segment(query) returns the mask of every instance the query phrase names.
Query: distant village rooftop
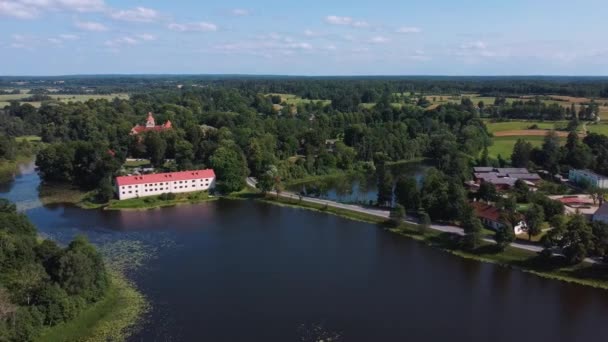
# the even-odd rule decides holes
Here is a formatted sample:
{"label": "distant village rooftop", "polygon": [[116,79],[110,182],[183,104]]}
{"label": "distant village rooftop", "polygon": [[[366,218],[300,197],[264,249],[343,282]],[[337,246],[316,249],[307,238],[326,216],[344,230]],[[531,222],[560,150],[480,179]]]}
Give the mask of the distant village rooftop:
{"label": "distant village rooftop", "polygon": [[496,186],[501,189],[507,189],[514,186],[516,181],[519,180],[525,181],[530,186],[535,186],[542,178],[536,173],[531,173],[525,168],[505,168],[483,167],[474,167],[474,178],[476,183],[484,182],[488,182]]}

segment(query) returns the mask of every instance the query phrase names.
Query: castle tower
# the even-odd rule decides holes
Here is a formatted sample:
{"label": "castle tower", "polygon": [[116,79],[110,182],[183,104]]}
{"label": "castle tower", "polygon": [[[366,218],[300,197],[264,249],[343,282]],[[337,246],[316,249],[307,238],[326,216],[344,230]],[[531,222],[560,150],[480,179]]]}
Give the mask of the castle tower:
{"label": "castle tower", "polygon": [[149,111],[146,123],[146,127],[148,128],[152,128],[155,127],[155,122],[154,118],[151,111],[150,113]]}

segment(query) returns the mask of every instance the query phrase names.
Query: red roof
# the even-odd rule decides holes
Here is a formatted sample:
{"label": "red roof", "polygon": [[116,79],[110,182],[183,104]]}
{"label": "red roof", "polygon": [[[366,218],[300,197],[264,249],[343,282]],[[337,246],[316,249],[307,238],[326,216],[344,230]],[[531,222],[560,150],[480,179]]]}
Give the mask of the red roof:
{"label": "red roof", "polygon": [[116,177],[116,183],[118,186],[142,184],[149,183],[153,183],[173,181],[180,181],[204,178],[214,178],[215,174],[213,169],[205,169],[203,170],[197,170],[154,174],[131,176],[124,176]]}
{"label": "red roof", "polygon": [[163,125],[151,127],[142,126],[140,125],[136,125],[136,126],[132,128],[131,132],[137,134],[147,131],[157,131],[157,132],[166,130],[171,129],[171,125],[167,126]]}
{"label": "red roof", "polygon": [[499,209],[491,205],[481,202],[472,202],[471,205],[475,211],[475,215],[480,218],[485,218],[485,219],[498,222],[499,221],[500,213]]}
{"label": "red roof", "polygon": [[567,196],[559,199],[557,200],[564,204],[593,204],[593,200],[588,198],[583,198],[576,196]]}

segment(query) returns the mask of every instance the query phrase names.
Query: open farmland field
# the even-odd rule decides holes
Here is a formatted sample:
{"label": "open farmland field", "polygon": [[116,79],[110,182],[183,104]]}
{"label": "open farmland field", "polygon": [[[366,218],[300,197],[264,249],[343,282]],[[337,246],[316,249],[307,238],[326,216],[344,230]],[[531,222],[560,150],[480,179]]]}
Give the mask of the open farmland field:
{"label": "open farmland field", "polygon": [[296,95],[292,94],[280,94],[276,93],[274,94],[268,94],[268,96],[275,95],[281,96],[281,101],[286,103],[290,105],[295,105],[309,103],[316,103],[319,101],[323,103],[323,105],[327,105],[331,103],[331,101],[329,100],[323,100],[319,99],[319,100],[304,99]]}
{"label": "open farmland field", "polygon": [[[600,98],[594,99],[583,97],[577,97],[553,95],[549,95],[545,96],[540,96],[542,102],[548,105],[553,104],[557,104],[568,108],[574,103],[577,111],[580,105],[594,101],[600,105],[600,115],[603,120],[608,120],[608,98]],[[459,95],[425,95],[426,99],[431,102],[434,107],[441,104],[452,103],[460,103],[461,99],[466,97],[470,98],[472,102],[476,104],[481,101],[486,105],[491,105],[494,103],[495,97],[482,96],[479,94],[467,93]],[[510,103],[517,100],[527,101],[528,100],[532,100],[537,96],[529,95],[525,95],[518,98],[512,97],[507,97],[506,101]]]}
{"label": "open farmland field", "polygon": [[[362,103],[358,106],[369,109],[374,107],[377,104],[375,103]],[[402,103],[393,102],[392,104],[391,102],[391,106],[398,109],[404,106],[404,104]]]}
{"label": "open farmland field", "polygon": [[568,122],[566,121],[546,121],[542,122],[538,121],[505,121],[503,122],[486,122],[486,126],[490,132],[495,133],[504,131],[523,130],[528,130],[531,126],[537,125],[535,129],[542,130],[548,130],[557,129],[560,127],[566,126]]}
{"label": "open farmland field", "polygon": [[[69,102],[84,102],[91,99],[103,99],[112,100],[115,98],[124,99],[128,99],[129,95],[125,93],[118,93],[114,94],[73,94],[75,95],[65,94],[55,95],[53,94],[49,95],[52,99],[61,101],[66,103]],[[32,95],[23,93],[21,94],[4,94],[0,95],[0,109],[10,104],[9,101],[20,100]],[[41,102],[26,102],[38,108],[41,104]]]}
{"label": "open farmland field", "polygon": [[[537,129],[539,130],[516,130],[502,131],[494,133],[494,136],[497,137],[526,136],[531,137],[543,137],[547,134],[548,130]],[[561,131],[555,131],[556,135],[560,137],[564,138],[568,136],[569,132]]]}
{"label": "open farmland field", "polygon": [[[518,139],[523,139],[529,142],[534,146],[541,146],[544,140],[544,136],[509,136],[505,137],[497,137],[493,138],[493,145],[488,148],[489,156],[495,158],[499,155],[505,159],[510,159],[514,146]],[[560,142],[565,143],[565,138],[562,138]]]}

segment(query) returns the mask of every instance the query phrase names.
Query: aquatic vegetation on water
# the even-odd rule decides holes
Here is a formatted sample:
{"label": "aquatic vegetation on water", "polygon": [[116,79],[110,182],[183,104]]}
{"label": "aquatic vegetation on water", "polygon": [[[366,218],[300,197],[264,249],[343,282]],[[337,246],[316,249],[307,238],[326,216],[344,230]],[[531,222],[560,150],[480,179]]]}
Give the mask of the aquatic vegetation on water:
{"label": "aquatic vegetation on water", "polygon": [[99,247],[102,254],[108,265],[113,269],[125,274],[131,271],[133,271],[143,266],[145,262],[153,258],[158,251],[158,247],[156,247],[138,240],[118,240],[104,244]]}

